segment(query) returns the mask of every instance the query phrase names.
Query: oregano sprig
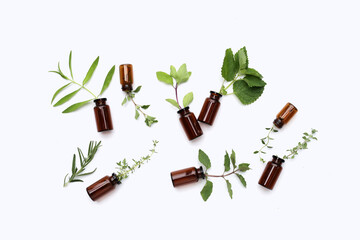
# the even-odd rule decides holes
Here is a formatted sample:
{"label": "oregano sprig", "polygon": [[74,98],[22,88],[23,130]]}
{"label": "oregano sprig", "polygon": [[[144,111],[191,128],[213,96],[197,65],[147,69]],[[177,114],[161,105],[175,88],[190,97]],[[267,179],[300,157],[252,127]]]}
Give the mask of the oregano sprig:
{"label": "oregano sprig", "polygon": [[304,132],[302,137],[304,141],[302,142],[298,142],[298,144],[297,146],[287,150],[289,152],[291,152],[287,155],[285,155],[284,154],[283,159],[294,159],[296,155],[298,155],[299,150],[309,149],[307,147],[308,143],[312,140],[318,140],[315,136],[315,135],[318,131],[315,129],[311,129],[311,133]]}
{"label": "oregano sprig", "polygon": [[235,174],[240,181],[245,188],[247,184],[245,179],[240,172],[245,172],[251,169],[249,167],[250,164],[246,163],[242,163],[238,165],[236,163],[236,155],[233,149],[230,156],[226,150],[224,158],[224,170],[223,174],[219,175],[214,175],[208,174],[208,171],[211,167],[211,162],[207,154],[199,148],[198,158],[201,164],[205,167],[205,172],[206,182],[203,188],[200,193],[204,201],[208,199],[212,193],[213,189],[213,183],[207,179],[212,177],[216,178],[219,177],[223,178],[226,183],[228,194],[232,200],[233,194],[232,186],[227,177],[231,175]]}
{"label": "oregano sprig", "polygon": [[58,64],[58,69],[54,71],[49,71],[57,74],[67,81],[71,81],[70,82],[59,88],[54,94],[52,98],[51,103],[52,104],[57,96],[65,89],[70,86],[74,86],[78,89],[69,93],[56,102],[53,106],[56,107],[61,105],[67,102],[73,98],[80,90],[84,90],[88,92],[92,96],[90,99],[80,102],[71,105],[61,113],[69,113],[74,111],[86,105],[92,101],[99,98],[104,92],[108,87],[112,79],[115,69],[115,65],[110,69],[106,76],[101,90],[98,95],[96,95],[88,89],[85,85],[89,82],[93,75],[98,65],[99,60],[99,56],[94,60],[89,69],[85,77],[81,83],[79,83],[74,80],[72,68],[72,51],[70,51],[69,58],[69,67],[70,77],[66,76],[62,71],[60,67],[60,61]]}
{"label": "oregano sprig", "polygon": [[273,148],[273,147],[269,145],[270,141],[275,139],[273,138],[271,138],[270,135],[273,132],[278,132],[277,128],[276,130],[274,124],[271,128],[266,128],[264,129],[268,130],[268,134],[263,138],[260,139],[261,143],[262,143],[262,147],[258,150],[253,152],[254,154],[258,154],[259,157],[261,162],[265,163],[265,161],[262,157],[261,154],[266,154],[263,149],[266,148],[270,149]]}
{"label": "oregano sprig", "polygon": [[178,88],[180,84],[187,82],[190,76],[191,76],[191,72],[188,72],[187,69],[186,64],[182,64],[178,70],[173,66],[171,64],[170,69],[170,74],[168,74],[164,72],[159,71],[156,73],[157,77],[158,80],[173,87],[175,91],[175,99],[166,99],[167,103],[168,102],[177,108],[180,109],[187,107],[193,100],[193,93],[191,92],[188,93],[184,96],[183,101],[183,108],[179,102],[178,92]]}
{"label": "oregano sprig", "polygon": [[88,149],[87,157],[85,157],[81,149],[77,147],[80,165],[79,170],[76,165],[76,154],[73,155],[72,167],[71,171],[71,175],[66,182],[66,179],[69,174],[66,174],[65,179],[64,177],[64,182],[63,186],[65,187],[71,182],[82,182],[84,181],[78,178],[79,177],[89,175],[95,172],[96,168],[92,171],[91,172],[83,173],[86,167],[93,159],[97,151],[101,145],[101,141],[97,143],[96,141],[90,141]]}
{"label": "oregano sprig", "polygon": [[144,116],[145,120],[145,124],[150,127],[152,126],[152,124],[156,123],[159,121],[155,118],[157,117],[153,117],[145,113],[144,110],[148,109],[151,106],[149,105],[138,105],[134,100],[136,92],[137,93],[140,91],[142,86],[138,86],[136,89],[128,92],[126,92],[126,95],[122,103],[122,105],[126,104],[129,100],[130,101],[134,104],[135,108],[135,119],[138,119],[140,115],[140,113]]}
{"label": "oregano sprig", "polygon": [[[262,80],[263,76],[256,70],[248,67],[249,63],[248,58],[246,47],[244,47],[237,51],[234,56],[231,48],[226,50],[221,71],[222,76],[224,80],[220,89],[219,93],[224,96],[234,94],[243,104],[247,105],[252,103],[256,101],[262,94],[264,90],[266,83]],[[228,89],[233,85],[233,92],[228,94]],[[228,84],[226,87],[226,81]]]}

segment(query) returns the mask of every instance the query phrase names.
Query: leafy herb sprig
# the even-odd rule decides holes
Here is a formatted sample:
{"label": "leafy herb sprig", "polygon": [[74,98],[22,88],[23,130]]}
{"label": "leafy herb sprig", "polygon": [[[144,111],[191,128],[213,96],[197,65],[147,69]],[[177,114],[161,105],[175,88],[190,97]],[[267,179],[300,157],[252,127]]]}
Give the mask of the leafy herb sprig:
{"label": "leafy herb sprig", "polygon": [[99,98],[104,92],[108,87],[112,79],[115,69],[115,64],[110,70],[105,78],[100,94],[96,95],[87,88],[86,85],[90,80],[92,78],[93,74],[97,67],[99,60],[99,56],[96,58],[90,67],[85,77],[81,83],[79,83],[74,80],[72,68],[72,51],[70,51],[69,58],[69,67],[70,77],[65,75],[60,68],[60,61],[58,64],[58,70],[54,71],[48,71],[55,73],[59,75],[64,79],[71,82],[66,84],[57,90],[52,97],[51,104],[53,104],[53,102],[58,95],[60,93],[69,86],[77,86],[76,90],[66,95],[56,102],[53,106],[56,107],[61,105],[67,102],[77,94],[82,89],[88,92],[93,98],[80,102],[76,103],[72,105],[65,109],[62,113],[69,113],[74,111],[86,105],[92,101]]}
{"label": "leafy herb sprig", "polygon": [[[183,107],[180,105],[178,97],[178,86],[183,83],[187,82],[190,76],[191,76],[191,72],[188,72],[187,69],[186,64],[182,64],[178,70],[177,72],[175,67],[171,65],[170,68],[170,74],[168,74],[164,72],[159,71],[156,73],[157,77],[158,80],[172,86],[174,88],[175,92],[175,99],[177,100],[171,99],[166,99],[167,103],[168,102],[177,108],[180,109],[187,107],[193,100],[193,92],[190,92],[185,95],[183,99]],[[175,80],[175,86],[174,83],[174,78]]]}
{"label": "leafy herb sprig", "polygon": [[[213,190],[213,183],[207,179],[213,177],[220,177],[224,179],[226,183],[228,192],[231,199],[232,199],[233,195],[232,185],[231,184],[227,177],[234,174],[236,175],[245,188],[247,184],[245,178],[238,172],[245,172],[250,169],[248,163],[242,163],[236,166],[236,156],[233,150],[230,156],[226,150],[224,158],[224,170],[223,174],[219,175],[211,175],[206,172],[211,168],[211,162],[207,154],[200,149],[199,148],[199,153],[198,158],[199,160],[205,168],[205,172],[206,182],[203,188],[200,193],[204,201],[207,201],[211,194]],[[231,162],[232,168],[231,170],[230,162]]]}
{"label": "leafy herb sprig", "polygon": [[261,162],[265,163],[265,161],[262,157],[261,154],[266,154],[266,152],[262,149],[266,148],[270,149],[273,148],[273,147],[269,145],[270,141],[275,139],[273,138],[271,138],[270,135],[273,132],[278,132],[277,128],[276,130],[274,124],[271,128],[266,128],[264,129],[268,130],[268,134],[263,138],[260,139],[261,143],[262,143],[262,147],[258,150],[253,152],[254,154],[258,154],[259,157]]}
{"label": "leafy herb sprig", "polygon": [[142,86],[138,86],[136,89],[129,92],[126,92],[126,95],[122,103],[122,105],[123,105],[130,101],[135,105],[135,119],[138,119],[140,115],[140,113],[144,116],[146,125],[150,127],[151,127],[151,125],[158,122],[158,121],[156,118],[146,114],[144,111],[150,107],[150,105],[138,105],[134,100],[136,92],[137,93],[140,91]]}
{"label": "leafy herb sprig", "polygon": [[300,150],[309,149],[307,148],[308,142],[310,142],[312,140],[319,140],[314,136],[318,131],[315,129],[311,129],[311,133],[304,132],[302,137],[304,141],[302,142],[298,142],[298,145],[295,147],[291,149],[286,150],[291,153],[287,154],[289,155],[285,155],[284,154],[283,159],[294,159],[297,154],[298,156],[298,151]]}
{"label": "leafy herb sprig", "polygon": [[[223,95],[229,95],[234,94],[243,104],[247,105],[252,103],[256,101],[262,94],[264,90],[266,83],[262,80],[263,76],[256,70],[248,67],[249,62],[248,59],[246,47],[244,47],[237,51],[234,56],[231,48],[226,50],[222,68],[221,72],[224,79],[219,93]],[[228,94],[228,89],[233,85],[233,92]],[[225,82],[230,83],[225,87]]]}
{"label": "leafy herb sprig", "polygon": [[125,158],[123,160],[116,163],[118,171],[117,172],[117,177],[119,181],[121,181],[129,177],[130,173],[134,173],[136,169],[141,167],[144,163],[149,161],[154,153],[158,153],[156,151],[156,147],[159,141],[155,140],[153,140],[153,148],[149,150],[150,152],[151,153],[147,155],[140,158],[140,160],[138,160],[132,159],[132,160],[134,163],[131,167]]}
{"label": "leafy herb sprig", "polygon": [[101,141],[97,143],[96,141],[90,141],[88,149],[87,157],[85,157],[81,149],[77,148],[78,152],[80,165],[80,169],[77,168],[76,163],[76,154],[73,155],[72,167],[71,172],[72,175],[69,177],[67,181],[66,180],[66,179],[69,174],[66,174],[65,179],[64,177],[64,182],[63,186],[65,187],[71,182],[83,182],[83,180],[76,178],[79,177],[89,175],[95,172],[96,168],[92,171],[91,172],[83,173],[83,172],[88,164],[92,161],[99,147],[101,147]]}

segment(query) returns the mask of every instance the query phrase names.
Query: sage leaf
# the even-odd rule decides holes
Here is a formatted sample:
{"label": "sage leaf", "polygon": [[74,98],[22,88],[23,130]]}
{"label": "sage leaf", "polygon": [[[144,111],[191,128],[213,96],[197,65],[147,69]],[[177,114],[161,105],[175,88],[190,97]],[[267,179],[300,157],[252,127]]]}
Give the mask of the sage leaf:
{"label": "sage leaf", "polygon": [[168,102],[177,108],[180,109],[180,107],[178,103],[177,104],[176,100],[170,99],[166,99],[167,103]]}
{"label": "sage leaf", "polygon": [[108,87],[112,80],[114,74],[115,68],[115,64],[109,71],[107,74],[106,78],[105,79],[100,93],[99,96],[103,94]]}
{"label": "sage leaf", "polygon": [[242,163],[238,165],[238,167],[239,171],[243,172],[247,172],[245,171],[250,170],[249,165],[251,164],[247,163]]}
{"label": "sage leaf", "polygon": [[135,113],[135,119],[138,119],[140,115],[138,110],[136,110]]}
{"label": "sage leaf", "polygon": [[213,188],[213,183],[211,181],[207,180],[203,188],[200,193],[204,201],[208,201],[207,200],[210,196],[212,192]]}
{"label": "sage leaf", "polygon": [[239,179],[244,187],[246,188],[247,184],[244,177],[240,174],[236,174]]}
{"label": "sage leaf", "polygon": [[232,199],[233,193],[231,183],[230,184],[229,180],[226,180],[227,187],[230,198]]}
{"label": "sage leaf", "polygon": [[233,85],[233,91],[236,96],[243,104],[247,105],[252,103],[256,101],[262,94],[264,90],[264,87],[249,87],[247,83],[245,81],[239,80],[240,81],[236,81]]}
{"label": "sage leaf", "polygon": [[201,164],[202,163],[205,167],[206,169],[210,169],[211,167],[211,162],[207,154],[200,149],[199,150],[198,158]]}
{"label": "sage leaf", "polygon": [[232,156],[230,156],[232,164],[234,169],[236,168],[236,155],[233,149],[231,155]]}
{"label": "sage leaf", "polygon": [[94,61],[90,67],[84,79],[82,84],[85,85],[87,83],[88,83],[97,67],[99,60],[99,55]]}
{"label": "sage leaf", "polygon": [[226,50],[221,71],[222,77],[227,81],[233,81],[235,77],[236,71],[235,73],[236,67],[236,65],[234,60],[234,56],[232,51],[230,47],[229,49]]}
{"label": "sage leaf", "polygon": [[55,102],[54,107],[59,106],[63,104],[68,101],[74,96],[82,89],[80,88],[68,94],[62,98],[56,103]]}
{"label": "sage leaf", "polygon": [[70,69],[71,78],[73,79],[72,64],[72,51],[70,51],[69,58],[69,71]]}
{"label": "sage leaf", "polygon": [[94,99],[91,99],[81,102],[76,103],[72,105],[65,109],[62,113],[69,113],[74,111],[84,106],[89,103],[89,102],[93,100]]}
{"label": "sage leaf", "polygon": [[244,69],[240,70],[240,73],[244,75],[249,75],[257,77],[261,79],[264,77],[256,70],[252,68],[246,68],[248,69]]}
{"label": "sage leaf", "polygon": [[137,93],[141,90],[142,86],[138,86],[133,92],[133,93]]}
{"label": "sage leaf", "polygon": [[266,84],[266,82],[265,82],[258,77],[253,76],[249,75],[247,75],[241,80],[243,80],[247,83],[249,87],[264,87]]}
{"label": "sage leaf", "polygon": [[248,59],[246,47],[245,46],[239,50],[239,64],[240,70],[247,69],[248,67]]}
{"label": "sage leaf", "polygon": [[234,61],[235,65],[234,69],[235,75],[236,77],[236,75],[239,71],[240,67],[239,60],[239,51],[237,51],[234,56]]}
{"label": "sage leaf", "polygon": [[186,94],[183,99],[183,104],[184,108],[188,106],[193,100],[193,92],[189,92],[191,93]]}
{"label": "sage leaf", "polygon": [[156,73],[157,77],[158,80],[167,84],[172,85],[173,85],[173,78],[168,74],[164,72],[159,71],[159,72]]}
{"label": "sage leaf", "polygon": [[226,150],[226,153],[224,157],[224,164],[225,172],[226,172],[230,170],[230,158],[228,153]]}
{"label": "sage leaf", "polygon": [[51,101],[51,105],[52,104],[57,95],[68,86],[72,83],[69,83],[65,85],[60,88],[55,92]]}

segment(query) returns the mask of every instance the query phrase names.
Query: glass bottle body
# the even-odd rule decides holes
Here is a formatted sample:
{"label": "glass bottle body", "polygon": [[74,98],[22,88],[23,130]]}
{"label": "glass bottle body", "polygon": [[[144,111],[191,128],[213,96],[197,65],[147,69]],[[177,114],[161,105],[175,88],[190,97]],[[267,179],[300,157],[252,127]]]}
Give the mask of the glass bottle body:
{"label": "glass bottle body", "polygon": [[114,173],[110,176],[106,176],[97,181],[88,187],[87,186],[86,190],[90,198],[94,201],[96,201],[96,200],[115,188],[116,184],[120,184],[121,183],[118,179],[115,173]]}
{"label": "glass bottle body", "polygon": [[190,113],[189,107],[186,107],[176,112],[181,115],[180,116],[179,120],[189,140],[192,140],[202,135],[204,133],[203,132],[195,116],[191,111]]}
{"label": "glass bottle body", "polygon": [[132,64],[123,64],[119,66],[120,78],[120,83],[122,86],[122,90],[126,92],[129,92],[133,90],[133,89],[132,85],[134,81],[133,78],[133,68]]}
{"label": "glass bottle body", "polygon": [[107,99],[105,98],[101,98],[99,99],[95,99],[94,101],[96,105],[94,108],[95,118],[96,119],[97,131],[99,132],[111,130],[113,129],[112,119],[111,115],[110,108],[106,103]]}
{"label": "glass bottle body", "polygon": [[284,124],[288,123],[292,117],[296,114],[298,110],[297,109],[293,104],[289,103],[287,103],[277,115],[275,120],[273,122],[274,125],[279,128],[282,128]]}
{"label": "glass bottle body", "polygon": [[205,176],[202,167],[198,168],[198,169],[194,167],[189,167],[191,168],[188,168],[176,171],[171,172],[171,179],[174,187],[180,186],[186,184],[197,182],[198,182],[199,178],[203,178],[204,180]]}
{"label": "glass bottle body", "polygon": [[269,161],[266,166],[258,183],[264,187],[270,189],[271,191],[274,187],[277,181],[282,170],[282,168],[281,164],[286,161],[274,155],[272,161]]}
{"label": "glass bottle body", "polygon": [[212,125],[215,119],[221,104],[220,104],[219,100],[222,96],[222,95],[216,92],[212,91],[210,91],[210,97],[206,98],[204,102],[203,106],[198,118],[199,121],[207,124]]}

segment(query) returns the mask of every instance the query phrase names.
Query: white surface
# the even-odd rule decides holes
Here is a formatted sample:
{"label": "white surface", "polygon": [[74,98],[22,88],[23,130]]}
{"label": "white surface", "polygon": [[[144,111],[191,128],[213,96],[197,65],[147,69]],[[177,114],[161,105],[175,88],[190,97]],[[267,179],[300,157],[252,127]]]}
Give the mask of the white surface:
{"label": "white surface", "polygon": [[[11,1],[2,1],[0,9],[1,35],[1,78],[2,108],[0,122],[1,130],[0,205],[1,239],[217,239],[359,239],[359,189],[358,185],[359,159],[358,147],[359,127],[359,72],[359,1],[302,1],[296,4],[285,1],[222,1],[217,4],[210,1],[155,1]],[[203,127],[204,135],[196,141],[188,142],[181,128],[176,111],[163,99],[173,97],[173,89],[155,80],[155,71],[169,71],[170,63],[178,67],[185,62],[193,73],[189,82],[180,87],[180,96],[194,90],[195,99],[190,108],[197,115],[210,90],[219,90],[221,83],[220,70],[225,49],[230,47],[235,51],[244,45],[248,48],[250,66],[260,71],[268,84],[262,97],[251,106],[242,106],[234,96],[222,98],[222,105],[214,126]],[[105,94],[111,107],[115,131],[107,134],[97,134],[91,105],[73,114],[61,114],[63,107],[53,108],[50,103],[53,92],[65,82],[47,71],[55,69],[59,59],[66,73],[68,54],[73,49],[73,69],[76,80],[83,78],[92,61],[99,55],[99,66],[88,86],[97,93],[109,68],[116,63],[117,68],[112,84]],[[264,166],[252,152],[260,146],[259,139],[266,134],[264,128],[270,126],[276,114],[288,100],[300,109],[295,118],[275,136],[275,149],[265,157],[270,161],[272,153],[282,155],[284,151],[297,143],[304,131],[317,127],[319,141],[313,143],[293,161],[288,161],[274,191],[265,191],[257,183]],[[252,170],[244,174],[249,186],[245,190],[234,176],[228,179],[233,183],[234,198],[230,200],[223,180],[214,180],[214,192],[205,204],[199,194],[204,182],[177,189],[173,189],[169,175],[171,171],[198,165],[197,152],[200,147],[213,159],[211,173],[223,172],[223,157],[225,150],[236,149],[238,160],[251,163]],[[115,162],[124,158],[137,158],[147,153],[153,139],[159,140],[159,153],[102,201],[92,203],[84,189],[101,177],[114,172]],[[121,91],[118,74],[118,64],[130,63],[134,65],[135,84],[144,86],[136,100],[140,103],[152,105],[147,112],[159,118],[159,123],[148,129],[141,120],[134,121],[134,109],[132,105],[120,106],[124,95]],[[72,155],[78,146],[86,148],[89,140],[102,140],[103,146],[87,169],[99,168],[94,174],[84,178],[84,183],[72,183],[66,189],[62,187],[63,176],[70,171]],[[73,99],[80,101],[88,96],[84,93]]]}

